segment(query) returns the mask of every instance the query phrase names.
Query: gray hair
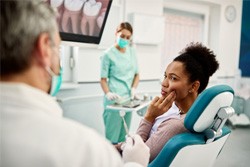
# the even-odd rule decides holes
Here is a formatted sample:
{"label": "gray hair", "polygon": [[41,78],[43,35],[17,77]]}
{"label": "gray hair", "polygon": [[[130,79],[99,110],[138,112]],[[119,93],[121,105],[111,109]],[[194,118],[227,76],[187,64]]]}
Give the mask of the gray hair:
{"label": "gray hair", "polygon": [[30,67],[32,56],[31,58],[31,54],[36,44],[38,38],[41,33],[48,33],[53,43],[53,35],[58,32],[56,20],[56,12],[49,5],[42,1],[34,0],[1,0],[0,10],[1,14],[0,18],[1,22],[0,23],[1,33],[0,37],[1,41],[0,46],[1,55],[0,59],[1,69],[0,71],[2,75],[14,74],[25,70]]}

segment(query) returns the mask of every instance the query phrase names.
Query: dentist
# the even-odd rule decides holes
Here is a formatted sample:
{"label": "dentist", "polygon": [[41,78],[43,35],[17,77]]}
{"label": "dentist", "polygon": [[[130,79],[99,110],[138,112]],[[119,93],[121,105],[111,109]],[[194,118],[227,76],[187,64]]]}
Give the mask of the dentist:
{"label": "dentist", "polygon": [[[137,61],[134,48],[130,46],[130,42],[132,37],[133,31],[132,26],[127,22],[122,22],[117,28],[115,33],[116,39],[115,44],[105,51],[103,56],[101,58],[101,81],[100,79],[101,86],[105,94],[104,101],[104,110],[103,117],[105,126],[105,130],[106,138],[115,143],[124,141],[126,133],[123,123],[118,111],[111,110],[106,108],[107,105],[114,104],[115,100],[119,100],[121,98],[127,99],[134,98],[135,94],[135,89],[138,85],[139,81],[139,73],[138,68]],[[131,122],[132,112],[127,112],[124,118],[129,128]]]}
{"label": "dentist", "polygon": [[131,167],[138,167],[147,166],[149,159],[149,150],[138,134],[133,137],[134,144],[129,137],[124,148],[123,159],[109,142],[99,135],[93,130],[74,121],[62,117],[62,110],[51,96],[56,94],[60,87],[62,74],[59,63],[59,52],[60,38],[56,22],[56,13],[47,5],[43,2],[35,0],[13,1],[1,1],[0,9],[1,15],[0,14],[1,40],[0,45],[1,55],[0,60],[1,66],[0,91],[0,111],[1,157],[0,166],[11,167],[118,167],[122,166]]}

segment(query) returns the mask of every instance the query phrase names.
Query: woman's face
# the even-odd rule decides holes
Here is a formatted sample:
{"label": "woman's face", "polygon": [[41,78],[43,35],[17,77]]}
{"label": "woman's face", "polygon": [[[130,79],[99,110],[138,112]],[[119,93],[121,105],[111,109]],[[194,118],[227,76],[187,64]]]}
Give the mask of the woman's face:
{"label": "woman's face", "polygon": [[183,64],[182,62],[174,61],[173,62],[169,64],[166,70],[164,75],[164,79],[162,82],[162,88],[161,92],[162,96],[167,96],[170,92],[175,91],[176,95],[176,97],[175,101],[179,103],[187,98],[189,94],[189,92],[192,88],[192,83],[189,82],[189,76],[185,69]]}

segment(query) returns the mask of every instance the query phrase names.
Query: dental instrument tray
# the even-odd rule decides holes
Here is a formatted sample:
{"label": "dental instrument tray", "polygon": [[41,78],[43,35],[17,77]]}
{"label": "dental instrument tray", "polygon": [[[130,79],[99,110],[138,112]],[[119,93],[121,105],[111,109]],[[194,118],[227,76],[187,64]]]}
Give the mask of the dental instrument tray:
{"label": "dental instrument tray", "polygon": [[[107,109],[110,109],[115,111],[119,110],[123,110],[127,112],[134,112],[132,111],[136,112],[142,109],[143,108],[148,106],[151,102],[151,100],[139,100],[135,99],[133,100],[129,99],[128,101],[122,101],[124,102],[119,104],[117,103],[112,104],[108,105],[107,104]],[[137,114],[141,116],[139,113]],[[119,102],[121,102],[120,100]]]}
{"label": "dental instrument tray", "polygon": [[131,100],[127,102],[122,104],[122,107],[133,108],[134,108],[140,105],[141,103],[141,101],[139,100]]}

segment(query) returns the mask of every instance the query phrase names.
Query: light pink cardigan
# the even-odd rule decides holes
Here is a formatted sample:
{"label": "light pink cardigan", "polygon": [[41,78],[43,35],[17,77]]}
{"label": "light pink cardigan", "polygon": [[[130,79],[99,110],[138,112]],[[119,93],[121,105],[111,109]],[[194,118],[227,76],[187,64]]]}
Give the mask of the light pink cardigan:
{"label": "light pink cardigan", "polygon": [[181,133],[188,132],[188,131],[184,126],[184,119],[186,115],[187,114],[184,114],[179,117],[181,118],[172,118],[165,121],[160,124],[156,132],[149,137],[150,132],[153,125],[153,124],[149,122],[144,119],[141,120],[137,133],[138,134],[142,137],[143,140],[150,149],[150,162],[157,156],[167,141],[172,137],[176,135]]}

